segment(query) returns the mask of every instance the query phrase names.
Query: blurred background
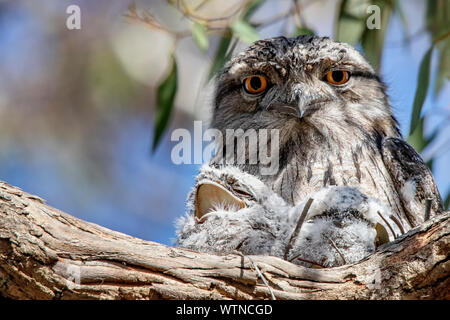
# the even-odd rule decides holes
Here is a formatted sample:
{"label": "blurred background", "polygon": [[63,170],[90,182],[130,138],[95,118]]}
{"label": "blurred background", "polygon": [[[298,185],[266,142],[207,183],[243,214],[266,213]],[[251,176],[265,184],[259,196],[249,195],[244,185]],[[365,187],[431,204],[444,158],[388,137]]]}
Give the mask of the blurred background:
{"label": "blurred background", "polygon": [[[450,85],[448,79],[450,64],[448,33],[449,1],[410,0],[406,1],[333,1],[282,0],[248,1],[227,0],[145,1],[87,0],[0,1],[0,179],[46,199],[47,203],[82,219],[141,238],[171,245],[174,237],[174,220],[185,213],[185,201],[200,165],[175,165],[171,160],[171,149],[177,142],[170,142],[170,133],[177,128],[193,129],[193,120],[208,120],[212,86],[209,79],[231,54],[244,48],[255,39],[283,35],[289,36],[313,33],[353,43],[360,50],[376,65],[389,88],[389,94],[403,133],[431,166],[442,196],[445,200],[450,190]],[[366,9],[371,2],[381,6],[381,30],[367,31],[365,27]],[[66,12],[69,5],[78,5],[81,10],[81,29],[69,30],[65,24],[70,14]],[[431,54],[426,54],[433,43]]]}

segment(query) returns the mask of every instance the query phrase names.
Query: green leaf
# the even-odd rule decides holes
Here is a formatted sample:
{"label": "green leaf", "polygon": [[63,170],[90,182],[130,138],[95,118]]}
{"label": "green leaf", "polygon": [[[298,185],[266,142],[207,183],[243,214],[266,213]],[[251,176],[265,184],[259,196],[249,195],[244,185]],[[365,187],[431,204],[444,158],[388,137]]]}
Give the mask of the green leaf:
{"label": "green leaf", "polygon": [[[421,117],[418,124],[417,124],[416,128],[412,134],[408,136],[407,140],[410,145],[413,146],[416,151],[420,153],[435,139],[439,131],[438,129],[435,129],[435,131],[427,137],[425,137],[424,132],[424,127],[425,117]],[[426,163],[428,167],[432,170],[433,160],[434,159],[431,159]]]}
{"label": "green leaf", "polygon": [[338,13],[337,24],[335,28],[335,39],[338,41],[346,42],[353,45],[357,44],[360,40],[365,28],[365,23],[364,19],[366,15],[366,9],[368,4],[364,1],[354,0],[343,0],[340,5]]}
{"label": "green leaf", "polygon": [[420,153],[425,147],[426,145],[426,141],[423,135],[423,129],[424,119],[423,116],[420,120],[413,133],[408,136],[407,141],[416,151]]}
{"label": "green leaf", "polygon": [[[208,80],[209,80],[222,69],[225,64],[231,57],[233,50],[237,43],[237,41],[232,42],[233,36],[232,30],[226,30],[222,35],[221,39],[208,75]],[[244,21],[248,21],[256,10],[266,1],[264,0],[254,0],[249,2],[246,9],[242,19]]]}
{"label": "green leaf", "polygon": [[[380,0],[373,3],[380,8],[380,29],[372,29],[366,28],[362,36],[361,41],[364,52],[366,57],[373,66],[379,72],[381,65],[381,59],[383,50],[385,35],[392,10],[392,7],[390,2],[384,0]],[[368,19],[369,15],[366,15],[365,22]]]}
{"label": "green leaf", "polygon": [[229,50],[232,38],[231,30],[228,30],[223,33],[217,50],[212,64],[210,68],[208,76],[208,81],[218,72],[222,69],[226,62],[230,59],[233,50]]}
{"label": "green leaf", "polygon": [[232,30],[234,35],[241,41],[245,43],[252,43],[260,39],[260,37],[258,33],[249,23],[242,20],[237,20],[232,24],[231,28]]}
{"label": "green leaf", "polygon": [[345,42],[353,45],[357,44],[360,40],[364,30],[364,25],[363,21],[353,16],[344,14],[339,17],[338,24],[336,28],[336,35],[335,37],[337,41]]}
{"label": "green leaf", "polygon": [[380,69],[381,58],[383,49],[384,37],[384,32],[375,29],[373,30],[366,29],[366,30],[363,34],[361,41],[365,57],[366,57],[369,62],[374,68],[378,73]]}
{"label": "green leaf", "polygon": [[438,36],[442,35],[450,30],[450,26],[448,22],[450,18],[450,3],[446,0],[434,0],[432,1],[427,1],[426,22],[426,27],[431,33],[433,39],[437,38]]}
{"label": "green leaf", "polygon": [[167,126],[173,109],[175,97],[177,89],[177,65],[176,60],[174,56],[172,56],[172,66],[170,72],[165,79],[159,86],[157,90],[157,106],[155,120],[155,126],[153,143],[152,148],[152,152],[154,152],[160,141],[162,135]]}
{"label": "green leaf", "polygon": [[[450,72],[450,47],[449,40],[444,37],[450,32],[450,25],[448,22],[450,18],[450,2],[447,0],[434,0],[432,1],[427,1],[426,22],[426,29],[430,32],[432,39],[441,39],[437,44],[436,48],[439,53],[439,57],[434,90],[434,95],[438,95],[443,86],[444,80],[449,78]],[[445,40],[442,41],[443,36]]]}
{"label": "green leaf", "polygon": [[242,20],[247,21],[250,19],[250,18],[259,7],[263,4],[265,0],[253,0],[252,2],[251,0],[247,6],[247,7],[243,17]]}
{"label": "green leaf", "polygon": [[191,29],[192,35],[199,48],[203,51],[205,51],[208,49],[209,43],[207,35],[205,26],[195,21],[192,25]]}
{"label": "green leaf", "polygon": [[399,0],[394,0],[393,3],[393,8],[394,12],[398,15],[399,19],[401,22],[403,27],[403,31],[405,35],[405,39],[407,42],[408,45],[410,41],[409,34],[409,28],[407,19],[402,8]]}
{"label": "green leaf", "polygon": [[315,35],[315,32],[312,30],[306,27],[302,26],[301,27],[297,26],[294,32],[294,35],[295,37],[303,35],[308,35],[312,36]]}
{"label": "green leaf", "polygon": [[427,51],[422,60],[420,65],[415,96],[413,104],[413,108],[412,112],[410,128],[410,135],[413,133],[420,121],[420,116],[421,112],[427,93],[429,85],[430,71],[431,57],[433,49],[432,45]]}
{"label": "green leaf", "polygon": [[437,96],[444,85],[445,79],[450,80],[450,41],[446,40],[441,43],[438,43],[437,46],[439,54],[439,57],[437,69],[436,80],[434,90],[434,95]]}

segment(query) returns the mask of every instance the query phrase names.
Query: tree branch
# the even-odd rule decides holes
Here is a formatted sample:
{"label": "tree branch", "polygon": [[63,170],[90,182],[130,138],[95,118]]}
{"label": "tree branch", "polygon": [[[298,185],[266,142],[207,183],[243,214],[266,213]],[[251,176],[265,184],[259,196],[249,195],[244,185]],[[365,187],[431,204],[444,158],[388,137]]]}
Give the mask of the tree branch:
{"label": "tree branch", "polygon": [[276,299],[450,299],[449,261],[450,243],[450,225],[449,212],[433,218],[394,241],[381,247],[377,252],[359,263],[336,268],[318,269],[304,268],[278,258],[266,256],[251,256],[251,260],[238,255],[218,256],[177,248],[139,239],[80,220],[47,205],[39,198],[0,182],[0,295],[7,298],[22,299],[259,299],[271,298],[269,288],[263,283],[252,265],[252,261],[264,276]]}

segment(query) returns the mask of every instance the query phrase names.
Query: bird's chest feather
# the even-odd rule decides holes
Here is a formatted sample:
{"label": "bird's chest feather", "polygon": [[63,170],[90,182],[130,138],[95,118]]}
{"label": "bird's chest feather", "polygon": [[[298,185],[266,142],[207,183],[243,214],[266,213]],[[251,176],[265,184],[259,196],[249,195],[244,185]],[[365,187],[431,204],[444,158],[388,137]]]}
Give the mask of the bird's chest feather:
{"label": "bird's chest feather", "polygon": [[275,191],[288,201],[295,204],[303,200],[309,193],[318,191],[320,188],[332,185],[367,187],[369,194],[378,193],[376,189],[383,186],[384,167],[380,154],[371,148],[357,144],[353,145],[343,146],[339,148],[323,148],[317,147],[312,149],[299,151],[296,156],[288,157],[281,165],[277,174],[271,177],[262,178],[270,183]]}
{"label": "bird's chest feather", "polygon": [[261,175],[261,163],[239,165],[241,169],[260,178],[287,202],[294,205],[304,200],[310,194],[330,185],[357,187],[361,191],[367,195],[378,199],[388,207],[400,222],[404,220],[404,213],[398,193],[384,164],[379,146],[376,140],[372,137],[370,128],[350,126],[343,122],[323,123],[310,124],[306,123],[298,127],[298,122],[292,120],[283,122],[280,130],[279,139],[278,169],[275,174]]}
{"label": "bird's chest feather", "polygon": [[381,153],[374,142],[354,137],[349,137],[333,143],[328,142],[324,144],[312,139],[313,143],[303,143],[287,147],[286,157],[281,150],[280,161],[280,167],[276,175],[270,176],[260,176],[268,185],[288,202],[294,205],[302,201],[310,194],[330,185],[345,186],[354,186],[367,195],[378,199],[388,207],[400,221],[404,215],[402,207],[397,192],[394,188],[389,174],[383,162]]}

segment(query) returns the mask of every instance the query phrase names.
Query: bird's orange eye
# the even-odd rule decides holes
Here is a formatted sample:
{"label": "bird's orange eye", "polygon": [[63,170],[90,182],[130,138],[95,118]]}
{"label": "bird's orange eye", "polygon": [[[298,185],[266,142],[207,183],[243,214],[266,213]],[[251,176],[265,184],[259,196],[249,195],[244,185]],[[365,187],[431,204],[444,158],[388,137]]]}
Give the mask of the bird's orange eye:
{"label": "bird's orange eye", "polygon": [[337,70],[335,71],[331,71],[326,74],[325,79],[328,82],[334,85],[341,85],[345,83],[349,80],[350,76],[349,72],[341,70]]}
{"label": "bird's orange eye", "polygon": [[267,89],[268,82],[266,78],[267,77],[265,77],[261,75],[254,75],[248,77],[244,79],[243,85],[246,92],[250,94],[259,94],[263,92]]}

